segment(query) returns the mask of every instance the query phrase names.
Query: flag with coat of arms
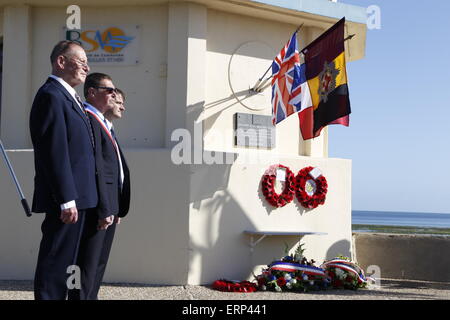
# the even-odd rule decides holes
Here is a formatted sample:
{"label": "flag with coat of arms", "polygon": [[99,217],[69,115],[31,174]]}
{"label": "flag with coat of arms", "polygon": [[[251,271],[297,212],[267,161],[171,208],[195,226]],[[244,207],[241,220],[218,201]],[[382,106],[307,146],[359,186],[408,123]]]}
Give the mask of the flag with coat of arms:
{"label": "flag with coat of arms", "polygon": [[305,70],[305,64],[300,64],[300,55],[298,50],[297,37],[297,30],[291,37],[288,42],[274,60],[272,64],[272,122],[274,126],[291,115],[312,106],[312,102],[311,97],[306,79]]}

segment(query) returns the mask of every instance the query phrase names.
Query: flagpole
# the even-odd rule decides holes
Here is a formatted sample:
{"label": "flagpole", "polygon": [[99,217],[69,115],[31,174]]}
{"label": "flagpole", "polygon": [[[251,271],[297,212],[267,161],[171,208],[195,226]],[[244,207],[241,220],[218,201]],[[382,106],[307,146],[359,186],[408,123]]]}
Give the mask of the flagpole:
{"label": "flagpole", "polygon": [[[258,91],[258,87],[264,85],[265,83],[261,85],[261,83],[263,79],[272,67],[272,63],[267,70],[265,72],[262,77],[259,78],[251,90],[257,92],[259,92],[263,91],[261,90]],[[303,22],[301,25],[299,25],[294,33],[298,32],[304,24]],[[268,80],[267,78],[266,81]]]}
{"label": "flagpole", "polygon": [[263,91],[271,85],[271,82],[267,83],[273,76],[272,74],[271,76],[270,76],[261,83],[260,84],[256,89],[252,89],[256,92],[260,92],[259,93]]}
{"label": "flagpole", "polygon": [[24,211],[29,218],[32,214],[26,199],[21,188],[12,166],[6,153],[3,145],[0,139],[0,149],[3,155],[6,164],[9,170],[11,176],[15,184],[17,191],[19,194]]}
{"label": "flagpole", "polygon": [[[261,92],[265,90],[268,86],[269,85],[264,86],[267,82],[269,80],[273,77],[271,76],[263,81],[263,79],[269,70],[271,69],[272,65],[270,65],[268,69],[266,71],[261,78],[260,77],[251,90],[251,91],[256,92]],[[352,34],[352,35],[347,36],[343,41],[351,40],[356,34]],[[307,46],[300,51],[298,52],[304,54],[305,49],[309,46]],[[303,25],[303,24],[299,26],[295,32],[298,32]]]}
{"label": "flagpole", "polygon": [[[350,35],[345,38],[344,38],[343,42],[348,41],[346,40],[350,40],[357,34],[353,34],[351,35]],[[307,46],[300,51],[300,53],[303,53],[304,55],[304,52],[307,48],[309,45]]]}

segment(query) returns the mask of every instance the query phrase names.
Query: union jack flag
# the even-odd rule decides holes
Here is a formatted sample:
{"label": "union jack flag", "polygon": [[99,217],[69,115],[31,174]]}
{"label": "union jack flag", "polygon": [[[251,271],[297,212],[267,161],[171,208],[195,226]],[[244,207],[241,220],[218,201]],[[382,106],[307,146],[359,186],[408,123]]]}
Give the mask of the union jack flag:
{"label": "union jack flag", "polygon": [[306,79],[305,70],[305,64],[300,64],[300,55],[298,49],[296,34],[297,35],[295,31],[291,38],[274,60],[272,64],[272,123],[275,125],[291,115],[298,112],[303,109],[312,106],[311,97]]}

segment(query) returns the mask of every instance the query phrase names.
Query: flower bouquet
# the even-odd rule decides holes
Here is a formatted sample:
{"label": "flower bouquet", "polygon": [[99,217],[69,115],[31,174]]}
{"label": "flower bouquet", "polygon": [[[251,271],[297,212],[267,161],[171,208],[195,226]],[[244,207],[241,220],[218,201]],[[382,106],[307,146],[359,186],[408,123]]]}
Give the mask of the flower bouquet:
{"label": "flower bouquet", "polygon": [[316,290],[324,290],[329,286],[330,282],[326,274],[324,269],[320,268],[314,266],[315,260],[308,261],[303,255],[303,245],[300,244],[294,255],[287,255],[280,260],[274,261],[267,268],[263,269],[261,274],[255,277],[258,284],[258,289],[263,291],[267,290],[281,292],[283,291],[304,292]]}
{"label": "flower bouquet", "polygon": [[331,281],[331,287],[339,289],[349,289],[356,290],[359,288],[368,288],[368,282],[372,278],[366,278],[363,271],[356,263],[352,262],[350,258],[342,256],[340,256],[325,262],[320,267],[326,270],[325,271],[327,275]]}
{"label": "flower bouquet", "polygon": [[224,279],[219,279],[221,280],[217,280],[212,284],[212,288],[216,290],[227,292],[242,292],[246,293],[253,292],[257,291],[257,287],[254,283],[247,281],[232,281]]}

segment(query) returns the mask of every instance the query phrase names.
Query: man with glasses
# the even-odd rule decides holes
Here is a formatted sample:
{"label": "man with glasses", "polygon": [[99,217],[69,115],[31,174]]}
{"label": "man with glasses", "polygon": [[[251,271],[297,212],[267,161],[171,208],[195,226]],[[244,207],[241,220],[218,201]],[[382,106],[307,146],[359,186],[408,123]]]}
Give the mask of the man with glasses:
{"label": "man with glasses", "polygon": [[95,151],[99,203],[94,214],[86,217],[88,221],[82,235],[77,263],[81,270],[81,290],[70,290],[68,299],[79,300],[96,300],[106,267],[114,236],[116,224],[119,223],[119,219],[127,214],[129,205],[129,171],[123,154],[116,139],[112,125],[105,117],[105,113],[115,108],[118,95],[112,80],[108,75],[101,73],[93,73],[88,76],[84,85],[84,93],[86,100],[85,106],[92,124],[96,144]]}
{"label": "man with glasses", "polygon": [[62,300],[66,298],[69,285],[78,286],[76,277],[74,283],[69,283],[70,276],[77,270],[75,266],[79,252],[80,239],[88,217],[98,203],[95,161],[94,152],[95,144],[92,127],[79,97],[74,88],[84,82],[89,71],[85,51],[78,43],[70,41],[61,41],[54,48],[50,57],[52,72],[46,82],[37,92],[30,113],[30,133],[34,149],[35,171],[34,190],[32,211],[38,213],[46,213],[41,229],[42,235],[35,275],[34,287],[35,299],[53,299]]}

